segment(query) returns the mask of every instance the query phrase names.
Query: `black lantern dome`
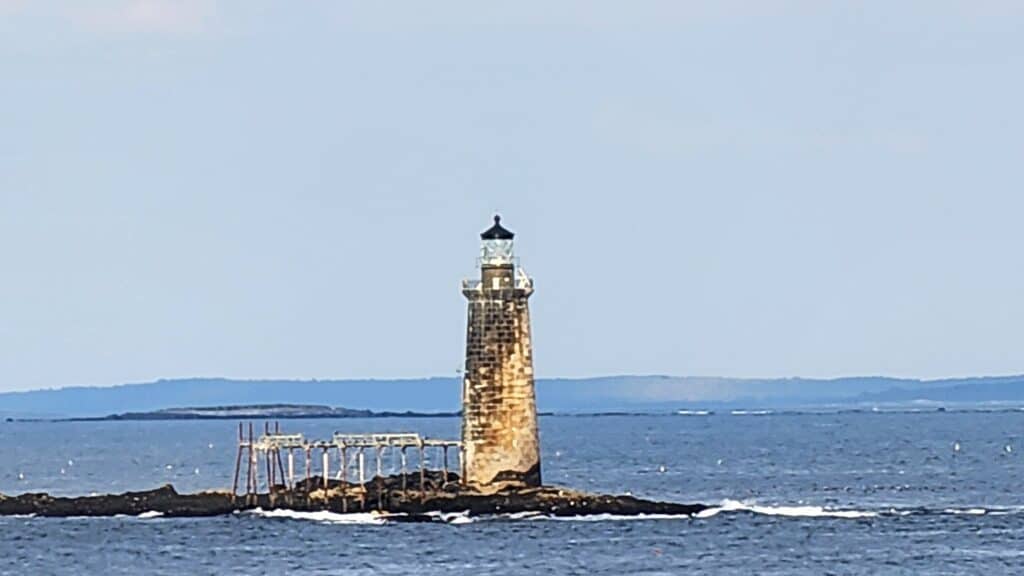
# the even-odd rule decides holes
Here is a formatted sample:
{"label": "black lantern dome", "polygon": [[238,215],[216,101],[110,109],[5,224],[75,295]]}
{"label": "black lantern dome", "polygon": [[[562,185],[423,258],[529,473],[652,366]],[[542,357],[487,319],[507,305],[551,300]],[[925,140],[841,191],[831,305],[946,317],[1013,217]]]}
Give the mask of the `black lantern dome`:
{"label": "black lantern dome", "polygon": [[501,219],[500,215],[494,215],[494,225],[480,234],[482,240],[512,240],[514,237],[514,233],[503,227],[500,223]]}

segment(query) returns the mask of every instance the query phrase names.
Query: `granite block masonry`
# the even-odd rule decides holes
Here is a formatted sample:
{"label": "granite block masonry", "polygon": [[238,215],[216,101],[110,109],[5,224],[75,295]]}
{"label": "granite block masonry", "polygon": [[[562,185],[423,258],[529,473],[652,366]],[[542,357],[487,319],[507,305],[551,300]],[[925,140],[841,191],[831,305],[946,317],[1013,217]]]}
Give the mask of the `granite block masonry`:
{"label": "granite block masonry", "polygon": [[511,486],[541,486],[541,473],[528,299],[533,294],[533,282],[518,265],[512,249],[514,234],[501,226],[499,216],[495,216],[493,226],[481,234],[480,279],[463,281],[463,293],[468,301],[468,314],[465,369],[463,382],[462,477],[465,483],[481,490],[496,489]]}

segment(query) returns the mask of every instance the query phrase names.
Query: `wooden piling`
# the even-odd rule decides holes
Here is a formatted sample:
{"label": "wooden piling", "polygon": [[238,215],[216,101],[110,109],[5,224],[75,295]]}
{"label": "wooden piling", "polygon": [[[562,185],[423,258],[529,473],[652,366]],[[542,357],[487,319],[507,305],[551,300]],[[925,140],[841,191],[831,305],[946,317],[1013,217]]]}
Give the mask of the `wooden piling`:
{"label": "wooden piling", "polygon": [[247,502],[251,499],[254,501],[257,493],[257,487],[258,483],[256,454],[254,448],[254,432],[252,422],[249,422],[248,432],[249,436],[247,449],[248,449],[247,481],[248,489],[248,493]]}
{"label": "wooden piling", "polygon": [[311,476],[310,472],[311,464],[311,447],[306,445],[305,450],[305,466],[304,470],[305,474],[305,491],[308,502],[310,492],[312,491],[311,482]]}
{"label": "wooden piling", "polygon": [[[268,494],[272,494],[273,474],[273,470],[269,450],[267,450],[265,454],[265,465],[267,473],[267,480]],[[270,434],[269,422],[264,421],[264,437]]]}
{"label": "wooden piling", "polygon": [[347,513],[348,509],[348,478],[347,455],[346,445],[342,444],[339,449],[340,455],[341,484],[342,498],[342,509],[343,513]]}
{"label": "wooden piling", "polygon": [[294,475],[294,449],[289,447],[287,456],[288,464],[288,487],[290,491],[294,491],[295,486]]}
{"label": "wooden piling", "polygon": [[365,464],[364,449],[363,447],[359,447],[357,458],[358,472],[358,479],[360,486],[365,485]]}
{"label": "wooden piling", "polygon": [[378,510],[383,510],[383,498],[384,480],[382,470],[382,446],[375,446],[376,466],[376,480],[378,500]]}
{"label": "wooden piling", "polygon": [[267,462],[269,469],[268,493],[273,494],[277,481],[277,470],[273,460],[274,449],[268,448],[265,452]]}
{"label": "wooden piling", "polygon": [[279,482],[283,484],[287,484],[285,472],[281,457],[280,448],[275,448],[274,451],[276,463],[279,473]]}
{"label": "wooden piling", "polygon": [[406,447],[402,446],[400,450],[401,458],[401,477],[403,497],[407,496],[407,462]]}
{"label": "wooden piling", "polygon": [[238,425],[238,440],[235,469],[233,477],[232,494],[232,502],[234,502],[237,494],[238,485],[240,473],[241,458],[242,456],[244,439],[243,436],[243,425],[241,420]]}
{"label": "wooden piling", "polygon": [[418,448],[419,452],[420,482],[420,493],[421,503],[425,502],[426,498],[425,473],[424,444],[420,441]]}
{"label": "wooden piling", "polygon": [[357,459],[360,489],[359,493],[360,497],[360,509],[365,512],[366,506],[366,490],[365,467],[365,460],[364,447],[359,447]]}
{"label": "wooden piling", "polygon": [[329,485],[329,453],[326,447],[322,449],[322,461],[323,483],[323,489],[327,492]]}
{"label": "wooden piling", "polygon": [[447,485],[448,477],[448,445],[442,445],[443,455],[443,476],[441,485],[443,489]]}

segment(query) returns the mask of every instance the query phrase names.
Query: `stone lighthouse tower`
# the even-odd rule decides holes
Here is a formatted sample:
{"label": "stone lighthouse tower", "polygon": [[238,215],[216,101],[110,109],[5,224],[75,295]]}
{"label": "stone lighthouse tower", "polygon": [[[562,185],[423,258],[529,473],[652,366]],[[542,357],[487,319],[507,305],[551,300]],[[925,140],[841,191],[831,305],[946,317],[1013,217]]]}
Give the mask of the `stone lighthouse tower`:
{"label": "stone lighthouse tower", "polygon": [[504,485],[537,486],[541,485],[541,475],[528,300],[533,291],[533,281],[519,268],[513,254],[513,233],[501,226],[500,216],[495,216],[493,226],[481,234],[482,246],[479,262],[480,279],[463,281],[463,294],[468,300],[468,314],[466,358],[462,398],[463,415],[462,426],[463,465],[462,476],[467,483],[479,488],[498,487]]}

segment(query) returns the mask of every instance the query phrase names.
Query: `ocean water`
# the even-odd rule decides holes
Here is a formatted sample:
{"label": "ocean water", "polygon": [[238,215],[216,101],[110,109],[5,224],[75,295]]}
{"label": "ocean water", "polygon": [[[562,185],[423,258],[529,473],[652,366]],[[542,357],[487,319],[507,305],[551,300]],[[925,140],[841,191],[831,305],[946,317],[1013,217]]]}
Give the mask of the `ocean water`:
{"label": "ocean water", "polygon": [[[731,413],[649,416],[553,416],[541,418],[545,483],[675,501],[710,503],[716,508],[698,517],[552,519],[529,517],[470,518],[454,514],[435,524],[387,523],[366,515],[299,514],[278,510],[207,519],[129,518],[0,518],[0,574],[487,574],[677,574],[687,571],[715,574],[1010,574],[1024,573],[1024,410],[986,412]],[[170,482],[182,491],[229,487],[234,463],[236,423],[225,421],[175,422],[0,423],[0,494],[40,491],[68,495],[147,489]],[[335,431],[415,431],[431,436],[458,437],[458,419],[437,419],[303,420],[282,422],[285,430],[325,437]]]}

